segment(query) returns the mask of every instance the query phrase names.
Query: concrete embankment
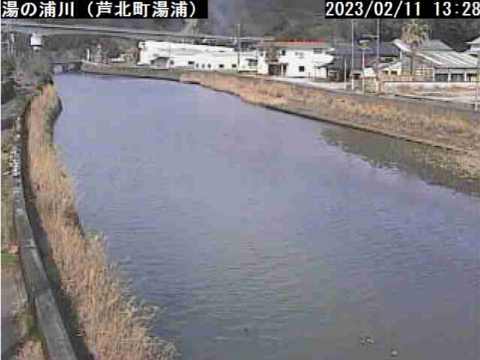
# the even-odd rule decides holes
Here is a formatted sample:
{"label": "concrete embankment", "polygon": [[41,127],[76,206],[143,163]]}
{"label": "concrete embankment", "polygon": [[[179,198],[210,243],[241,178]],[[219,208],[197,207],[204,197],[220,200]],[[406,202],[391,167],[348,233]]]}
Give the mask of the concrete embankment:
{"label": "concrete embankment", "polygon": [[[30,219],[31,215],[29,203],[26,196],[27,180],[25,176],[26,165],[25,130],[24,126],[26,118],[29,114],[31,108],[27,106],[22,116],[17,119],[16,128],[17,138],[14,146],[13,191],[13,206],[15,230],[19,243],[21,266],[28,300],[36,319],[37,328],[40,334],[46,358],[51,359],[68,359],[73,360],[77,359],[69,334],[66,329],[64,320],[57,305],[53,290],[47,275],[48,263],[43,262],[39,244],[40,234],[34,232]],[[52,108],[53,113],[60,111],[60,103],[58,102]]]}
{"label": "concrete embankment", "polygon": [[20,204],[15,213],[17,230],[20,239],[22,264],[27,286],[27,293],[35,309],[48,358],[55,359],[67,359],[86,358],[147,360],[152,359],[179,359],[181,354],[173,343],[160,339],[152,338],[149,334],[149,323],[144,319],[151,317],[152,309],[139,305],[128,296],[124,281],[114,276],[107,261],[102,241],[98,236],[87,236],[83,231],[75,209],[76,202],[72,180],[66,175],[53,143],[53,126],[60,110],[60,102],[53,85],[46,85],[32,101],[19,130],[22,140],[17,151],[18,164],[14,172],[19,182],[14,190],[14,203]]}
{"label": "concrete embankment", "polygon": [[180,79],[181,72],[165,70],[156,69],[147,67],[129,66],[113,66],[94,63],[84,62],[82,66],[82,71],[86,73],[96,74],[103,75],[122,76],[142,78],[148,78],[166,80],[175,81],[179,81]]}

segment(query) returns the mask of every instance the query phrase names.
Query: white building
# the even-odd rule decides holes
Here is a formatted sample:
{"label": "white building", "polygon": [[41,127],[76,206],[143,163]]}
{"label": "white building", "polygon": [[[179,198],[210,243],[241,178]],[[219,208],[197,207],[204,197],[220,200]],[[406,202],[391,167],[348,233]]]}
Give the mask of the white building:
{"label": "white building", "polygon": [[32,47],[34,51],[38,51],[42,48],[43,44],[43,38],[41,35],[37,34],[32,34],[30,38],[30,46]]}
{"label": "white building", "polygon": [[218,46],[202,45],[167,42],[149,41],[139,42],[140,53],[139,58],[139,65],[151,65],[153,61],[160,57],[170,57],[179,54],[215,53],[235,52],[233,48]]}
{"label": "white building", "polygon": [[467,52],[468,54],[478,56],[480,53],[480,37],[468,43],[467,43],[470,47],[469,51],[468,49]]}
{"label": "white building", "polygon": [[278,41],[274,42],[265,43],[258,47],[259,51],[258,62],[258,73],[262,75],[268,75],[303,78],[327,78],[327,73],[326,66],[334,60],[334,56],[327,53],[333,50],[330,45],[322,41]]}
{"label": "white building", "polygon": [[477,72],[477,62],[475,58],[465,53],[461,53],[456,51],[440,40],[433,39],[423,42],[416,52],[413,52],[410,46],[400,39],[397,39],[392,42],[400,51],[400,61],[402,68],[402,73],[410,73],[412,65],[412,59],[415,59],[413,63],[414,67],[413,72],[415,76],[424,81],[451,82],[471,82],[475,81]]}
{"label": "white building", "polygon": [[186,44],[167,42],[146,41],[139,44],[140,52],[138,65],[148,65],[163,69],[185,68],[208,71],[246,71],[255,72],[257,69],[257,53],[245,52],[239,54],[233,48],[217,46]]}

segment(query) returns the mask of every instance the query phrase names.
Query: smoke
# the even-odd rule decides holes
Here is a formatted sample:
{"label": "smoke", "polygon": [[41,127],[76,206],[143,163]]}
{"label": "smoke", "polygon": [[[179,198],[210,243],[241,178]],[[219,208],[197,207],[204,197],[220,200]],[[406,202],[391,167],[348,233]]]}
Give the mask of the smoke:
{"label": "smoke", "polygon": [[241,22],[244,26],[242,27],[245,34],[252,35],[266,35],[283,31],[286,28],[295,28],[300,24],[313,23],[314,18],[319,17],[317,15],[324,6],[324,0],[215,0],[209,0],[209,21],[210,25],[216,24],[211,29],[216,32],[220,33],[229,34],[235,33],[236,25]]}
{"label": "smoke", "polygon": [[234,2],[233,0],[209,0],[209,19],[216,23],[218,28],[217,31],[224,32],[229,32],[231,25],[234,21],[232,18],[232,5],[235,3],[244,3],[244,0],[238,0]]}

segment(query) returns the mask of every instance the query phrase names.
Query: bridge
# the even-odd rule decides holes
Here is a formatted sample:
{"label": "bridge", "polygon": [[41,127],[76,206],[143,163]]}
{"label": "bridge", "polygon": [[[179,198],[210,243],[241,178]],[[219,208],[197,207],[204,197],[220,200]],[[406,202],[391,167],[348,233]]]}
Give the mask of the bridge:
{"label": "bridge", "polygon": [[82,67],[83,61],[79,59],[78,60],[58,61],[56,61],[50,62],[50,69],[52,73],[76,72],[80,71]]}
{"label": "bridge", "polygon": [[[162,40],[178,38],[183,39],[211,40],[220,42],[233,43],[237,41],[237,37],[196,33],[197,34],[190,33],[159,31],[148,30],[85,25],[75,25],[42,23],[38,23],[31,21],[25,21],[10,19],[2,19],[1,24],[2,31],[27,34],[34,34],[38,36],[65,35],[96,35],[127,38],[142,40]],[[273,38],[257,37],[240,37],[240,42],[258,42],[264,40],[273,40]]]}

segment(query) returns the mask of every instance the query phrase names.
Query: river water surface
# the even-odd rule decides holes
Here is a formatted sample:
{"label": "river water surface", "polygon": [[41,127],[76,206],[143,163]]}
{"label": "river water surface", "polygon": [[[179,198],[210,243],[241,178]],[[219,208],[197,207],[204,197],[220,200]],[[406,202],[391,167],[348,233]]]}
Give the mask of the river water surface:
{"label": "river water surface", "polygon": [[[55,137],[70,173],[75,177],[80,198],[79,213],[85,227],[106,233],[108,254],[112,261],[121,261],[123,272],[131,278],[134,294],[162,309],[154,329],[158,336],[181,338],[183,359],[370,359],[387,359],[394,348],[402,359],[478,360],[480,328],[480,244],[479,198],[447,173],[437,173],[419,160],[425,149],[406,143],[252,106],[233,96],[196,86],[161,81],[63,74],[55,79],[64,108],[55,128]],[[372,336],[374,344],[362,344],[361,337]]]}

